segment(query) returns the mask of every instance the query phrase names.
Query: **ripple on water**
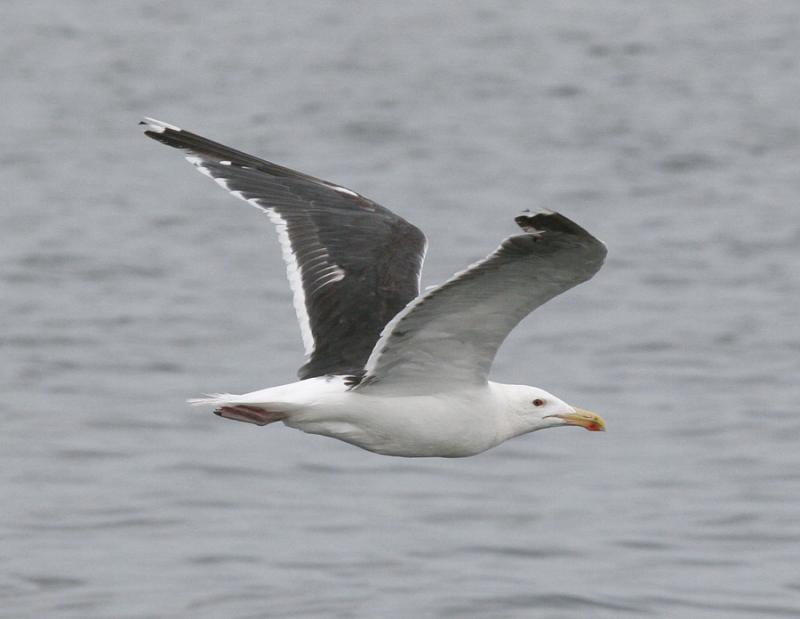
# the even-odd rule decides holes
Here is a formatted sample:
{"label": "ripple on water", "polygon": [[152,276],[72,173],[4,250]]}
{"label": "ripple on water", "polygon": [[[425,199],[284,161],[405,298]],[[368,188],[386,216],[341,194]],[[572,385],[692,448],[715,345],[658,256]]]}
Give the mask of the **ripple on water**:
{"label": "ripple on water", "polygon": [[86,584],[86,580],[58,575],[38,574],[36,575],[29,575],[19,576],[22,581],[29,583],[42,590],[60,590],[73,588],[82,586]]}
{"label": "ripple on water", "polygon": [[544,610],[563,612],[579,612],[584,614],[576,616],[592,616],[585,613],[604,611],[642,615],[650,615],[655,613],[649,606],[642,603],[634,603],[608,597],[592,597],[569,594],[532,594],[528,595],[513,595],[481,598],[472,600],[465,604],[451,605],[445,609],[444,615],[450,617],[479,616],[483,614],[489,616],[495,613],[524,610],[540,612]]}
{"label": "ripple on water", "polygon": [[710,610],[725,614],[723,616],[744,616],[756,618],[769,617],[792,617],[796,619],[800,614],[800,605],[768,604],[756,604],[739,600],[735,601],[729,601],[736,598],[738,592],[731,592],[724,600],[710,600],[710,595],[704,594],[703,600],[677,596],[662,596],[648,597],[643,600],[662,608],[685,608],[700,611]]}
{"label": "ripple on water", "polygon": [[454,552],[458,553],[482,555],[491,555],[511,559],[550,559],[560,557],[573,557],[585,555],[573,548],[554,546],[544,546],[528,547],[505,545],[477,545],[461,547]]}
{"label": "ripple on water", "polygon": [[[357,12],[295,1],[274,12],[264,3],[45,3],[5,2],[13,28],[0,41],[5,56],[4,135],[24,147],[0,154],[4,188],[1,288],[8,318],[0,335],[3,434],[0,443],[1,616],[16,617],[341,617],[426,617],[535,619],[800,617],[800,577],[796,572],[800,421],[796,412],[800,322],[796,319],[800,130],[797,126],[800,3],[741,3],[723,16],[714,3],[695,2],[660,11],[626,0],[591,3],[515,3],[363,3]],[[494,369],[497,380],[532,381],[572,399],[631,414],[602,437],[548,431],[467,461],[398,461],[281,431],[254,436],[247,428],[191,423],[177,401],[213,385],[236,391],[286,382],[301,355],[280,250],[268,222],[195,174],[180,155],[138,135],[132,110],[176,109],[174,121],[249,151],[362,189],[424,230],[432,243],[424,283],[435,283],[490,251],[512,228],[517,207],[561,209],[609,243],[609,260],[599,276],[538,311],[512,334]],[[199,107],[175,96],[195,92]]]}
{"label": "ripple on water", "polygon": [[251,555],[221,554],[213,554],[209,555],[199,555],[188,557],[187,560],[190,563],[200,565],[216,565],[236,563],[251,564],[259,563],[263,561],[262,557]]}

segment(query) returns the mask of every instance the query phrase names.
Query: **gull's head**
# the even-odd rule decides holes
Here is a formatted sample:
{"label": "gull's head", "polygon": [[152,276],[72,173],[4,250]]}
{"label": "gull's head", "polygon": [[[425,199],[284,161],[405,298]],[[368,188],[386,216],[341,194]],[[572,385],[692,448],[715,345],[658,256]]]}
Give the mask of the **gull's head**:
{"label": "gull's head", "polygon": [[507,404],[507,410],[514,426],[519,428],[524,433],[547,428],[562,426],[579,426],[591,431],[605,431],[605,422],[600,415],[568,404],[545,390],[534,387],[518,385],[503,385]]}

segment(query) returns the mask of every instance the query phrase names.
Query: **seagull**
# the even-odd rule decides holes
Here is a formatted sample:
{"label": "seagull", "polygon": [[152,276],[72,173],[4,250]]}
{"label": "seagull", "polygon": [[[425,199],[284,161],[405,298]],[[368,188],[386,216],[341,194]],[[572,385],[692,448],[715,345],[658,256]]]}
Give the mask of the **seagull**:
{"label": "seagull", "polygon": [[266,161],[156,119],[146,118],[140,123],[148,137],[183,151],[195,168],[235,196],[265,212],[277,229],[307,359],[298,372],[299,381],[243,394],[219,393],[188,401],[195,405],[212,405],[220,417],[264,426],[276,422],[309,433],[335,438],[377,454],[406,457],[463,457],[476,455],[519,435],[557,426],[580,426],[593,432],[606,429],[600,415],[572,406],[541,388],[489,381],[490,368],[502,342],[521,320],[546,301],[591,278],[601,267],[606,254],[605,244],[556,211],[524,212],[514,219],[523,232],[506,238],[492,254],[461,271],[441,285],[419,292],[420,278],[427,242],[421,230],[381,205],[348,188]]}

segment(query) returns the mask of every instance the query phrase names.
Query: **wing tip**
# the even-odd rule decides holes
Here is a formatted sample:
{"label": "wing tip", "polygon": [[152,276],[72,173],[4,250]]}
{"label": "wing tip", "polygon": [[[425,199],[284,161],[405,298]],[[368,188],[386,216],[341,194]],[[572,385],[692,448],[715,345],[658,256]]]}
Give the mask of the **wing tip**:
{"label": "wing tip", "polygon": [[515,217],[515,221],[524,232],[534,237],[540,237],[548,232],[566,235],[583,239],[581,242],[591,245],[602,263],[608,251],[605,243],[568,218],[557,212],[546,209],[533,213],[527,209]]}
{"label": "wing tip", "polygon": [[541,234],[548,231],[565,233],[575,235],[590,235],[587,231],[571,220],[557,212],[547,209],[542,209],[536,213],[532,213],[527,209],[515,217],[515,222],[523,231],[533,234]]}
{"label": "wing tip", "polygon": [[144,117],[138,124],[145,127],[145,133],[153,133],[162,134],[169,130],[170,131],[181,132],[182,129],[172,124],[149,117]]}

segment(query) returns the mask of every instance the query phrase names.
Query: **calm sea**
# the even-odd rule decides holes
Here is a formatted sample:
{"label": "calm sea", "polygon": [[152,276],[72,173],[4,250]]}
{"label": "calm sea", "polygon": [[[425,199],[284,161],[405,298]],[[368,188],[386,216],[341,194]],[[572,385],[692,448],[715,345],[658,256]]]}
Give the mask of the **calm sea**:
{"label": "calm sea", "polygon": [[[0,47],[2,66],[0,285],[4,320],[0,336],[0,617],[13,619],[506,618],[754,618],[800,617],[800,5],[795,2],[307,2],[51,2],[5,2]],[[278,427],[256,428],[190,409],[183,400],[207,391],[246,391],[291,381],[303,353],[276,238],[266,218],[195,173],[177,153],[144,138],[135,124],[147,114],[360,191],[421,226],[431,241],[423,284],[432,285],[497,247],[522,207],[559,209],[608,242],[610,259],[596,279],[543,307],[517,329],[499,354],[492,378],[538,385],[607,418],[606,435],[564,428],[527,435],[469,460],[403,460],[376,456],[339,442]]]}

